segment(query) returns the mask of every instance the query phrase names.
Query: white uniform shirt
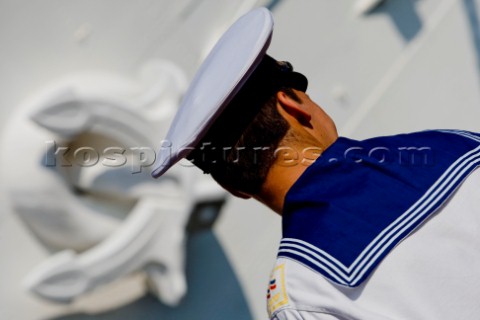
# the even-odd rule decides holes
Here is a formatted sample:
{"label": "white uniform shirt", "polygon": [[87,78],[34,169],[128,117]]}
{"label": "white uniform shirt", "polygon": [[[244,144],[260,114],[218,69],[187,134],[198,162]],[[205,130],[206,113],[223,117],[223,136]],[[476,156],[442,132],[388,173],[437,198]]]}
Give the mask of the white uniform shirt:
{"label": "white uniform shirt", "polygon": [[268,311],[272,320],[307,320],[352,319],[373,320],[377,319],[414,320],[447,320],[460,319],[465,320],[480,319],[480,169],[477,169],[463,182],[452,197],[433,215],[411,234],[398,244],[381,262],[366,281],[356,288],[350,288],[335,284],[316,272],[296,261],[282,257],[278,258],[270,280],[268,296]]}

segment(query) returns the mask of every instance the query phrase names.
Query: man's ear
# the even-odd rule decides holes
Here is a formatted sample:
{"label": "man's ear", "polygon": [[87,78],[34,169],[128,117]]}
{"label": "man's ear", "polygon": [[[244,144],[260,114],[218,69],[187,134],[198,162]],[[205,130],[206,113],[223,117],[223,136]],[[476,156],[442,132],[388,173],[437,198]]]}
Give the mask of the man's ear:
{"label": "man's ear", "polygon": [[[291,97],[283,91],[278,91],[276,95],[279,106],[283,111],[289,115],[297,120],[300,124],[310,126],[311,115],[302,103],[297,101]],[[281,111],[279,112],[283,115]]]}

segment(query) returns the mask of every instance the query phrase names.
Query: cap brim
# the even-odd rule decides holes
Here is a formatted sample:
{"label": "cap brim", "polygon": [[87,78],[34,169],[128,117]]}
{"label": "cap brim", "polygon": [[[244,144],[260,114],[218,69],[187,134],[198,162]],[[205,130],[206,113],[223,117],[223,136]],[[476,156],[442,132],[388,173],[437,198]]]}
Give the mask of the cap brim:
{"label": "cap brim", "polygon": [[181,159],[187,156],[204,136],[215,120],[222,112],[225,107],[240,89],[261,61],[270,43],[273,27],[273,17],[269,10],[262,8],[258,8],[241,17],[224,33],[200,67],[185,95],[163,143],[163,147],[158,154],[155,168],[151,175],[156,178],[160,176]]}

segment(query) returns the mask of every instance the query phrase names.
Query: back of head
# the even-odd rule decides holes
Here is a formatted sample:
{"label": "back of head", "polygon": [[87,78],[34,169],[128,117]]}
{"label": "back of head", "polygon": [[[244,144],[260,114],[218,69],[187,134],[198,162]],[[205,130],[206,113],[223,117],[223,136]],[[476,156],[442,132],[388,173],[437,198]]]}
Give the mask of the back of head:
{"label": "back of head", "polygon": [[[275,92],[259,109],[255,116],[244,130],[236,142],[230,145],[223,145],[215,144],[210,137],[214,134],[220,134],[229,130],[228,125],[231,121],[221,121],[227,119],[219,119],[216,127],[202,142],[203,149],[196,149],[188,158],[196,165],[208,173],[221,185],[229,189],[239,191],[251,195],[257,194],[260,190],[275,159],[276,151],[281,140],[286,136],[289,129],[289,124],[280,114],[277,109],[277,100]],[[280,88],[294,99],[298,99],[294,92],[289,88]],[[231,102],[247,108],[249,102],[240,99]],[[233,120],[234,115],[227,112],[224,116]]]}
{"label": "back of head", "polygon": [[266,54],[273,31],[273,17],[266,8],[257,8],[238,19],[223,35],[209,54],[198,71],[184,97],[158,155],[156,168],[151,174],[158,178],[182,158],[187,158],[206,173],[210,173],[223,186],[232,191],[238,191],[252,195],[258,193],[275,159],[275,150],[288,131],[289,125],[278,112],[276,94],[281,89],[293,95],[291,88],[301,91],[306,91],[308,81],[302,74],[295,72],[289,63],[277,61]]}
{"label": "back of head", "polygon": [[277,104],[276,93],[281,89],[294,99],[298,99],[292,89],[305,91],[308,83],[306,78],[302,75],[293,71],[292,66],[287,62],[279,62],[266,55],[259,66],[217,119],[199,145],[188,157],[192,162],[206,173],[210,173],[217,182],[228,189],[254,195],[259,192],[271,166],[275,160],[275,152],[280,142],[288,132],[289,127],[288,122],[277,112]]}

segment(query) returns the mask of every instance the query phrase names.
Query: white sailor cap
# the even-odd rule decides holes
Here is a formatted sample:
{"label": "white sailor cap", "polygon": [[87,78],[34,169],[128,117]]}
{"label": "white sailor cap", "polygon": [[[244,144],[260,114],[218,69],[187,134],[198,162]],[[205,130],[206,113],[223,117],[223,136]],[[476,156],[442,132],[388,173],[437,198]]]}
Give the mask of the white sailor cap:
{"label": "white sailor cap", "polygon": [[[258,112],[260,106],[267,101],[269,97],[282,87],[289,87],[302,91],[306,91],[308,80],[301,74],[294,71],[290,63],[277,61],[266,54],[272,36],[273,26],[273,16],[267,8],[258,8],[241,17],[222,35],[197,72],[184,97],[158,154],[155,168],[151,176],[158,178],[183,157],[193,160],[196,149],[208,135],[209,141],[224,146],[233,146],[242,133]],[[207,164],[193,161],[195,165],[208,173],[210,169]]]}

